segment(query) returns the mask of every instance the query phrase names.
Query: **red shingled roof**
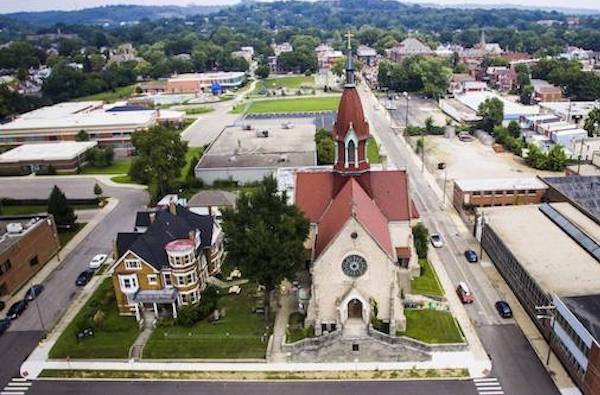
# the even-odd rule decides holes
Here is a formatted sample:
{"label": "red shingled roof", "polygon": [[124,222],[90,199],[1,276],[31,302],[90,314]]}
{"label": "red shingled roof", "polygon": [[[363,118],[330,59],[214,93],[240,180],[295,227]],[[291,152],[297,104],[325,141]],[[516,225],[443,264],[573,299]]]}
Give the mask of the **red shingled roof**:
{"label": "red shingled roof", "polygon": [[328,246],[351,217],[353,217],[358,221],[389,256],[393,258],[393,252],[391,240],[388,227],[388,222],[375,203],[360,185],[355,178],[350,178],[348,181],[329,205],[320,219],[315,250],[316,257]]}
{"label": "red shingled roof", "polygon": [[333,128],[333,135],[335,140],[343,140],[351,124],[359,140],[363,140],[369,138],[369,127],[364,115],[360,98],[358,92],[354,87],[346,87],[343,92],[338,109],[336,121]]}

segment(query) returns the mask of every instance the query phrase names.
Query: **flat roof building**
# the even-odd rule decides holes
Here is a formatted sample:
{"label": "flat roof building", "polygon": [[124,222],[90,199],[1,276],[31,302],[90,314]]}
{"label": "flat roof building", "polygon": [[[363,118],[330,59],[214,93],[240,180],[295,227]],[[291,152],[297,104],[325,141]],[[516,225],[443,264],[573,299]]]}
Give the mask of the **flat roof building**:
{"label": "flat roof building", "polygon": [[532,177],[528,178],[467,179],[461,179],[455,180],[453,194],[453,204],[458,209],[468,209],[476,207],[484,207],[540,203],[543,199],[548,186],[537,178]]}
{"label": "flat roof building", "polygon": [[86,161],[85,153],[98,143],[94,141],[80,142],[71,142],[64,142],[37,144],[28,144],[22,145],[0,154],[0,175],[21,175],[34,173],[52,168],[58,173],[69,173],[76,172],[78,168],[84,165]]}
{"label": "flat roof building", "polygon": [[457,95],[456,99],[468,107],[476,113],[478,111],[479,107],[486,99],[495,98],[499,99],[504,104],[504,121],[519,120],[521,116],[535,115],[539,113],[540,109],[538,106],[529,106],[508,100],[505,98],[495,93],[487,91],[475,91],[473,92],[467,92],[461,95]]}
{"label": "flat roof building", "polygon": [[[495,207],[480,209],[481,217],[476,232],[481,238],[482,245],[494,264],[510,286],[531,318],[546,338],[574,380],[586,395],[600,394],[600,316],[597,308],[600,304],[600,250],[600,225],[569,203],[553,203],[548,204],[506,207]],[[537,306],[556,306],[550,313],[555,317],[552,325],[549,320],[540,318],[540,312]]]}
{"label": "flat roof building", "polygon": [[60,243],[52,215],[41,213],[36,215],[20,216],[10,216],[0,217],[0,297],[9,296],[18,290],[54,256],[60,248]]}
{"label": "flat roof building", "polygon": [[300,167],[316,165],[316,145],[314,141],[315,129],[314,124],[297,124],[290,127],[271,121],[253,121],[251,128],[237,125],[225,128],[204,154],[195,169],[196,177],[211,185],[216,180],[224,180],[231,179],[242,184],[261,180],[265,176],[271,174],[279,167]]}
{"label": "flat roof building", "polygon": [[239,87],[246,81],[246,74],[243,72],[213,72],[211,73],[191,73],[181,74],[168,79],[166,87],[166,92],[171,93],[197,93],[207,91],[216,83],[225,89],[234,89]]}

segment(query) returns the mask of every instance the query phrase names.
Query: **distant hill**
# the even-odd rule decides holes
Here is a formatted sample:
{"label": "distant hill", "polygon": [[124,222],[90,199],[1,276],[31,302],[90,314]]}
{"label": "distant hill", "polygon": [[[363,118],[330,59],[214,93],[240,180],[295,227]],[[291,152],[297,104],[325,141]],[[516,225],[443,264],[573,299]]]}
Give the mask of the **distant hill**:
{"label": "distant hill", "polygon": [[150,6],[128,5],[116,5],[112,6],[105,6],[72,11],[52,11],[30,12],[20,12],[0,15],[5,19],[23,22],[39,27],[52,26],[58,23],[67,25],[80,24],[92,25],[97,24],[102,24],[117,25],[125,23],[132,23],[144,19],[154,20],[164,18],[184,18],[188,16],[212,13],[227,7],[228,6],[203,6],[191,5],[183,7],[181,6]]}
{"label": "distant hill", "polygon": [[537,10],[550,12],[554,11],[569,15],[591,15],[600,14],[600,9],[595,9],[572,7],[567,5],[562,7],[539,6],[529,5],[521,5],[509,3],[504,4],[499,2],[494,4],[476,3],[455,3],[447,4],[433,3],[426,0],[414,2],[417,4],[428,7],[437,8],[447,8],[470,9],[509,9],[532,10]]}

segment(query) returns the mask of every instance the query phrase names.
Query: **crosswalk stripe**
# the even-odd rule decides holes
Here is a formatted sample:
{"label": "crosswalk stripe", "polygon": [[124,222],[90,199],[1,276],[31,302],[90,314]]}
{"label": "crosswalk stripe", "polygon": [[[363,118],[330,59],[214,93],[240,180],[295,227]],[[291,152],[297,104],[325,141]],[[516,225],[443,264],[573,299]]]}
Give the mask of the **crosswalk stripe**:
{"label": "crosswalk stripe", "polygon": [[477,378],[472,380],[477,383],[478,382],[485,382],[494,381],[498,381],[498,379],[496,378]]}
{"label": "crosswalk stripe", "polygon": [[1,390],[0,395],[25,395],[25,392],[23,391],[2,391]]}
{"label": "crosswalk stripe", "polygon": [[480,393],[483,392],[487,391],[502,390],[502,387],[500,386],[492,386],[494,387],[489,387],[479,388],[477,389]]}
{"label": "crosswalk stripe", "polygon": [[475,385],[478,387],[495,386],[501,385],[498,383],[500,382],[487,382],[483,383],[476,383]]}
{"label": "crosswalk stripe", "polygon": [[7,386],[2,390],[7,391],[25,391],[29,390],[29,387],[21,387],[11,386]]}
{"label": "crosswalk stripe", "polygon": [[480,391],[479,394],[484,395],[504,395],[504,393],[501,389],[500,391]]}
{"label": "crosswalk stripe", "polygon": [[16,377],[14,379],[13,377],[11,381],[20,382],[26,382],[27,380],[26,378]]}
{"label": "crosswalk stripe", "polygon": [[9,381],[8,386],[30,386],[33,384],[29,382],[10,382]]}

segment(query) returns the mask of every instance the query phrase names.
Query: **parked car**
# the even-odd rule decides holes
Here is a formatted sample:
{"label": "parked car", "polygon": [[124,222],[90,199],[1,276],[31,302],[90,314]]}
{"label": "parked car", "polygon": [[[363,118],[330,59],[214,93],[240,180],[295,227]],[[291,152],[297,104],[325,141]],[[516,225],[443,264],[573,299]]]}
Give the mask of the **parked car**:
{"label": "parked car", "polygon": [[91,280],[94,275],[94,270],[89,269],[80,273],[77,278],[75,282],[76,286],[84,286]]}
{"label": "parked car", "polygon": [[5,318],[0,320],[0,335],[7,331],[11,324],[11,319],[7,318]]}
{"label": "parked car", "polygon": [[474,299],[474,298],[470,291],[468,287],[464,282],[460,282],[457,287],[456,291],[459,298],[463,304],[468,304],[473,303]]}
{"label": "parked car", "polygon": [[44,285],[42,284],[33,284],[32,287],[28,289],[25,295],[25,300],[30,301],[34,300],[36,298],[42,293],[44,289]]}
{"label": "parked car", "polygon": [[92,259],[88,265],[89,269],[97,269],[105,262],[107,258],[107,254],[96,254]]}
{"label": "parked car", "polygon": [[27,301],[25,300],[20,300],[22,301],[15,302],[10,308],[7,313],[6,317],[12,320],[16,319],[26,310],[27,306]]}
{"label": "parked car", "polygon": [[473,263],[477,263],[478,261],[478,256],[476,252],[472,250],[466,250],[464,254],[468,262]]}
{"label": "parked car", "polygon": [[444,246],[443,240],[440,234],[436,233],[432,233],[430,237],[432,245],[436,248],[440,248]]}
{"label": "parked car", "polygon": [[502,300],[495,303],[495,306],[498,312],[502,318],[512,318],[513,314],[509,305],[506,301],[502,301]]}

